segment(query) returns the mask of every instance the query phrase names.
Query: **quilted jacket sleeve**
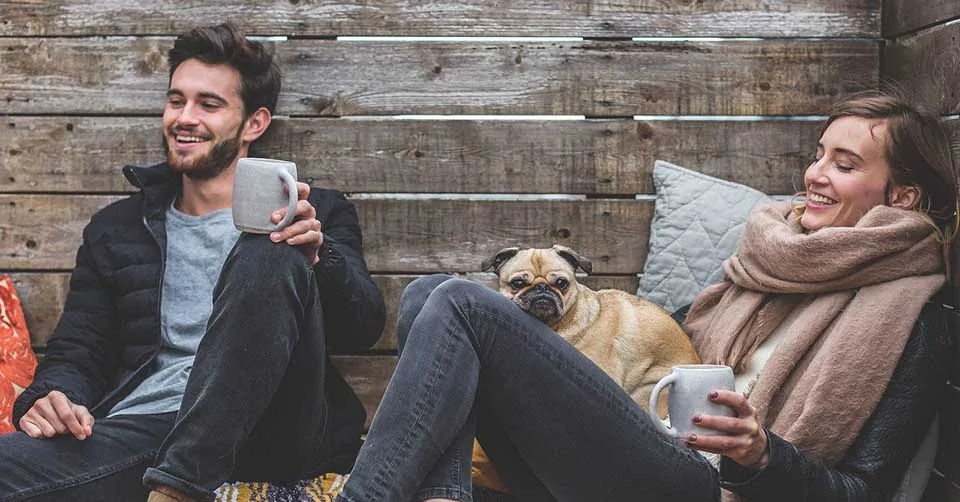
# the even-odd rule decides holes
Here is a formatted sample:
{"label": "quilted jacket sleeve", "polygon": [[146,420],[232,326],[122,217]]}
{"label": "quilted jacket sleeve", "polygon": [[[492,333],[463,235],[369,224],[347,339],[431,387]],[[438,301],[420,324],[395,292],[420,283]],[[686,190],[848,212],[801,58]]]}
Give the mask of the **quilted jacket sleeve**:
{"label": "quilted jacket sleeve", "polygon": [[337,351],[358,351],[372,346],[380,338],[385,322],[385,307],[382,295],[369,273],[362,253],[363,241],[356,208],[340,192],[316,189],[311,192],[311,200],[318,209],[318,217],[321,218],[324,241],[320,251],[320,260],[315,267],[325,319],[328,342]]}
{"label": "quilted jacket sleeve", "polygon": [[84,241],[77,253],[76,266],[70,278],[70,290],[61,316],[47,345],[46,354],[38,366],[33,383],[19,396],[14,406],[13,423],[19,427],[18,422],[37,400],[54,390],[62,391],[72,402],[89,408],[99,401],[108,389],[119,368],[119,349],[113,335],[117,330],[117,316],[107,288],[102,280],[90,255],[89,236],[91,224],[84,230]]}

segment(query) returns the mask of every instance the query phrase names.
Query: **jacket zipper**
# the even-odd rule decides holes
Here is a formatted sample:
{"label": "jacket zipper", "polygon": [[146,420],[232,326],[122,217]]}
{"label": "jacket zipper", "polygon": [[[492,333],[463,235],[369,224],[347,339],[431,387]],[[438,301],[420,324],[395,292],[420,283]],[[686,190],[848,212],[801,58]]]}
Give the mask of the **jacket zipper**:
{"label": "jacket zipper", "polygon": [[[144,197],[142,222],[147,231],[151,236],[159,249],[161,257],[160,266],[160,277],[158,282],[156,307],[157,333],[156,349],[151,356],[131,373],[118,385],[110,392],[90,411],[95,416],[102,406],[115,398],[116,395],[123,389],[142,371],[155,360],[158,356],[162,340],[160,321],[162,297],[162,289],[163,279],[165,272],[165,251],[158,238],[150,226],[147,220],[147,198],[145,193]],[[143,187],[142,180],[139,185]],[[143,188],[141,188],[141,192],[145,192]],[[116,402],[111,407],[116,406]]]}

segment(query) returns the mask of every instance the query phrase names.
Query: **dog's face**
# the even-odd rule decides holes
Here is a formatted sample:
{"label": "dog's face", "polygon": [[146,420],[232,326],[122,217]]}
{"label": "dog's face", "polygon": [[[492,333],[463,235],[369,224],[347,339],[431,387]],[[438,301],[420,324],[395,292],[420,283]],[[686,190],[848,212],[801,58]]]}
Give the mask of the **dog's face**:
{"label": "dog's face", "polygon": [[525,311],[552,327],[573,307],[579,294],[575,271],[580,268],[588,272],[592,269],[589,261],[568,248],[561,246],[555,246],[546,249],[538,248],[533,249],[505,248],[483,263],[482,270],[493,269],[499,278],[499,291],[505,296],[511,299]]}

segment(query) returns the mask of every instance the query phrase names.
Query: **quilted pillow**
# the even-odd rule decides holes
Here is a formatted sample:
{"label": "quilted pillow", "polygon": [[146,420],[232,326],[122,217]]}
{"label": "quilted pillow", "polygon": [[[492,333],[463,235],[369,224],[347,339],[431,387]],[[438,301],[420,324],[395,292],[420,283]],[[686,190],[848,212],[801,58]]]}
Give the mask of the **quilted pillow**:
{"label": "quilted pillow", "polygon": [[30,340],[21,306],[11,278],[7,275],[0,275],[0,434],[16,431],[12,422],[13,404],[18,394],[32,382],[37,361],[30,344]]}
{"label": "quilted pillow", "polygon": [[688,304],[704,287],[723,280],[722,261],[735,254],[748,214],[757,203],[772,200],[767,195],[750,187],[709,176],[657,159],[654,166],[653,179],[656,192],[655,211],[651,225],[649,251],[637,294],[660,305],[670,313]]}

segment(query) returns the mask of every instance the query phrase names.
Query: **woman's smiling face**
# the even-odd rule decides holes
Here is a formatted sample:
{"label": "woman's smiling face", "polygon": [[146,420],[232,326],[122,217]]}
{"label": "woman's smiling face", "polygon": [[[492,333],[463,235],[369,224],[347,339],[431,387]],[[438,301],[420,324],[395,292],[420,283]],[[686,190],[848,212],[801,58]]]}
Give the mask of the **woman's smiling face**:
{"label": "woman's smiling face", "polygon": [[845,116],[833,121],[823,133],[817,147],[816,159],[807,169],[804,178],[806,193],[806,205],[799,223],[809,232],[832,226],[854,226],[860,218],[875,206],[887,203],[890,188],[891,169],[885,153],[888,139],[887,126],[884,120]]}

